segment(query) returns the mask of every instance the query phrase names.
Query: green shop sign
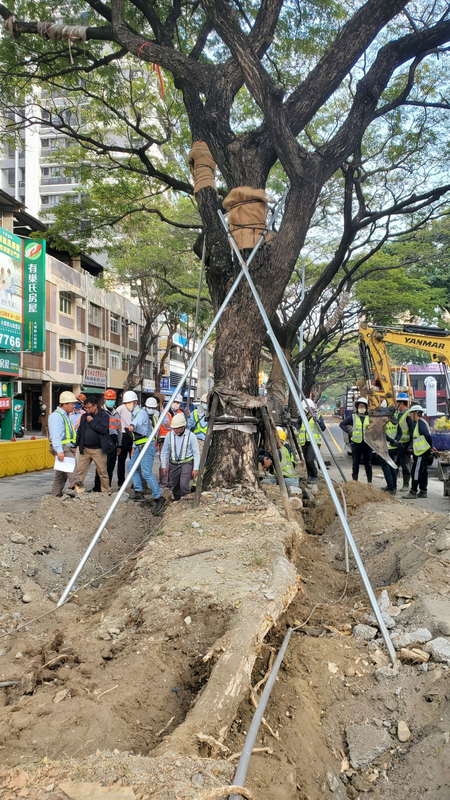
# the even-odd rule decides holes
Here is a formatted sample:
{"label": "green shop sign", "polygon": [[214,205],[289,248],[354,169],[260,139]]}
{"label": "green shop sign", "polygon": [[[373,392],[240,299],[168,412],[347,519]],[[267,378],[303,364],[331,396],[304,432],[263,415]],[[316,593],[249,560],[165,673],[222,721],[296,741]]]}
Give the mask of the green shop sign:
{"label": "green shop sign", "polygon": [[45,243],[27,239],[25,241],[0,227],[0,351],[17,351],[40,352],[45,351]]}
{"label": "green shop sign", "polygon": [[19,376],[19,353],[7,353],[0,351],[0,375],[4,375]]}

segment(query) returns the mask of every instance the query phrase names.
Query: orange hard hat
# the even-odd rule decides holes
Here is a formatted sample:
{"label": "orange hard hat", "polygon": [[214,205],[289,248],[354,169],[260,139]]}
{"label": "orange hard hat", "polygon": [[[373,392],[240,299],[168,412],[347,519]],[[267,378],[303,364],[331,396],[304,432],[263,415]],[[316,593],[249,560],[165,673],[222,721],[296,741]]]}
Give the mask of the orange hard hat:
{"label": "orange hard hat", "polygon": [[110,400],[115,400],[117,396],[115,391],[112,389],[107,389],[104,394],[105,399]]}
{"label": "orange hard hat", "polygon": [[83,393],[81,393],[76,396],[76,399],[83,403],[86,401],[86,395]]}

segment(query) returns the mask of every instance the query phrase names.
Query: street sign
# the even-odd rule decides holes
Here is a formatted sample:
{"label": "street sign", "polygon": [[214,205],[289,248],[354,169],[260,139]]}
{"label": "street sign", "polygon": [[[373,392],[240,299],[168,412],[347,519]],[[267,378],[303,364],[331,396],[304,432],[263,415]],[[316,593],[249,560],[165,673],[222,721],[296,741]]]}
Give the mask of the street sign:
{"label": "street sign", "polygon": [[162,377],[161,380],[161,391],[166,392],[170,391],[170,378],[168,377]]}

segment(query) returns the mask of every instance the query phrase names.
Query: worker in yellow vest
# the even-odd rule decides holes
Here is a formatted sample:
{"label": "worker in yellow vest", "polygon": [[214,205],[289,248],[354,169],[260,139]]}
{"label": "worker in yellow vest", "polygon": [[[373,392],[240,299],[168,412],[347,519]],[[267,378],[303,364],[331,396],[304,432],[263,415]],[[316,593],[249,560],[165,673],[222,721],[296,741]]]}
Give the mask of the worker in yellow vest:
{"label": "worker in yellow vest", "polygon": [[397,420],[402,430],[402,434],[398,446],[398,463],[402,470],[403,485],[400,491],[408,493],[411,479],[411,468],[410,444],[413,435],[414,425],[410,416],[410,399],[407,392],[399,392],[396,397],[397,415]]}
{"label": "worker in yellow vest", "polygon": [[[389,419],[386,426],[386,436],[389,455],[392,461],[397,464],[399,453],[399,444],[402,434],[402,428],[396,419]],[[393,495],[397,493],[397,485],[398,469],[392,466],[385,459],[380,459],[381,466],[386,482],[386,487],[382,487],[382,491],[386,491]]]}
{"label": "worker in yellow vest", "polygon": [[432,453],[437,452],[433,446],[429,427],[427,422],[423,418],[424,409],[419,404],[411,406],[410,415],[414,425],[412,437],[413,459],[412,478],[410,492],[403,499],[427,498],[428,474],[428,459]]}
{"label": "worker in yellow vest", "polygon": [[345,418],[340,424],[340,428],[346,432],[350,439],[352,450],[352,479],[358,481],[360,461],[362,456],[366,473],[368,483],[372,484],[372,449],[365,440],[365,433],[370,421],[368,413],[368,402],[367,398],[360,396],[355,402],[355,412]]}
{"label": "worker in yellow vest", "polygon": [[[278,450],[282,474],[285,482],[287,486],[298,488],[299,484],[298,477],[295,471],[296,463],[293,456],[292,451],[289,445],[286,441],[287,436],[285,431],[281,427],[277,427],[278,438],[280,446]],[[277,484],[277,479],[274,473],[273,459],[271,453],[266,450],[261,455],[259,459],[266,474],[262,482],[269,484]]]}
{"label": "worker in yellow vest", "polygon": [[300,417],[297,425],[298,429],[298,440],[302,450],[307,470],[307,483],[317,483],[318,479],[318,475],[313,448],[310,439],[311,434],[320,448],[322,441],[321,431],[327,430],[325,424],[321,416],[315,417],[316,411],[313,400],[309,399],[302,402],[302,406],[306,413],[310,431],[308,431]]}

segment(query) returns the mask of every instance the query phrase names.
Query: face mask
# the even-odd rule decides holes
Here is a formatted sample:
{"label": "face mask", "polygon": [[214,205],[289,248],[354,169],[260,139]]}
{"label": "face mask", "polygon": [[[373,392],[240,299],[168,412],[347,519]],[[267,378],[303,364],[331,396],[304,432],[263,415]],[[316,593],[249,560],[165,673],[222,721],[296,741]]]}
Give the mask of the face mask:
{"label": "face mask", "polygon": [[174,402],[172,405],[172,410],[174,411],[178,411],[180,407],[180,404]]}
{"label": "face mask", "polygon": [[133,411],[134,407],[134,402],[128,402],[130,403],[125,403],[125,406],[129,412]]}
{"label": "face mask", "polygon": [[75,403],[75,410],[80,410],[81,408],[81,403]]}
{"label": "face mask", "polygon": [[156,409],[152,408],[147,408],[147,410],[148,414],[152,416],[156,413]]}
{"label": "face mask", "polygon": [[201,407],[206,411],[208,410],[208,404],[206,403],[201,403]]}
{"label": "face mask", "polygon": [[113,400],[106,400],[105,403],[106,407],[109,408],[113,408],[115,403],[115,401]]}
{"label": "face mask", "polygon": [[365,414],[366,410],[366,407],[363,405],[359,405],[357,410],[360,415]]}

